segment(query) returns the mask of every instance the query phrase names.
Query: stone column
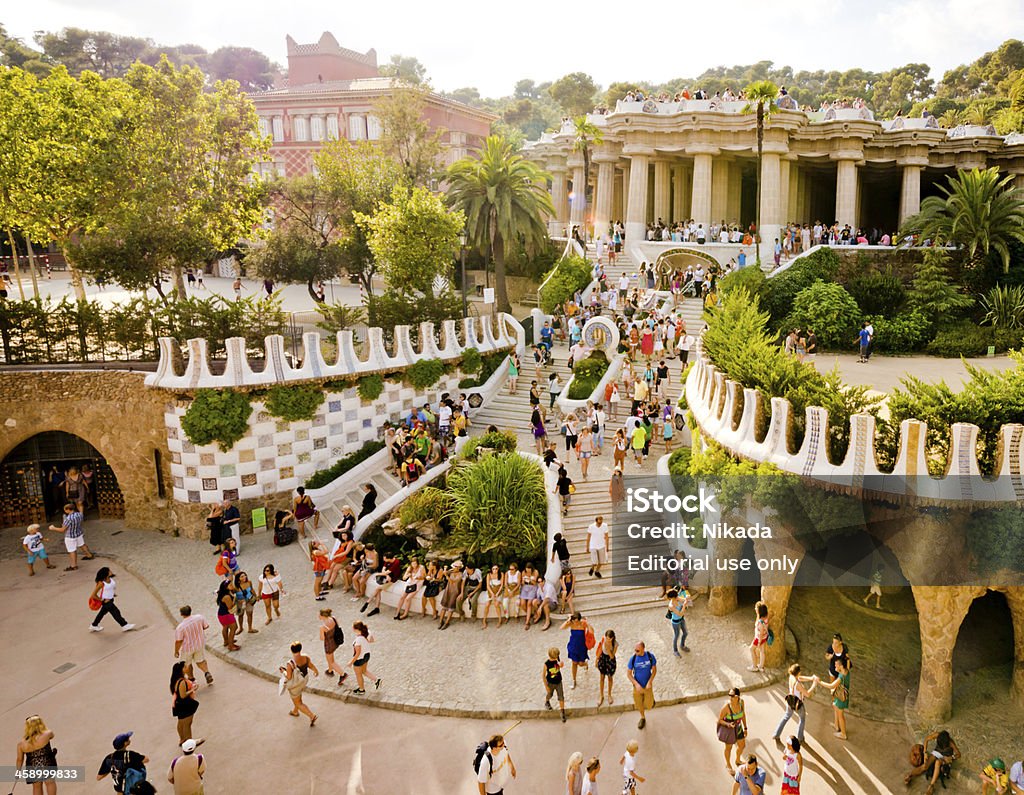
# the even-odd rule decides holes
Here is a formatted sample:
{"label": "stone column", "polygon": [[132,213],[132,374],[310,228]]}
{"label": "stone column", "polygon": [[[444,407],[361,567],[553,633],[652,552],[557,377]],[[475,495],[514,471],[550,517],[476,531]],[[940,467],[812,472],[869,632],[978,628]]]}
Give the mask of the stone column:
{"label": "stone column", "polygon": [[621,220],[623,216],[623,204],[624,200],[623,193],[623,179],[621,171],[615,168],[614,175],[612,221]]}
{"label": "stone column", "polygon": [[742,193],[742,170],[738,162],[734,162],[729,172],[729,177],[727,207],[727,212],[726,219],[730,226],[741,223]]}
{"label": "stone column", "polygon": [[902,166],[902,185],[899,215],[899,222],[901,226],[907,218],[918,213],[920,209],[921,191],[920,186],[922,166],[917,164],[909,163]]}
{"label": "stone column", "polygon": [[679,221],[685,220],[684,215],[685,209],[686,187],[686,176],[683,168],[680,164],[676,164],[672,170],[672,221]]}
{"label": "stone column", "polygon": [[552,175],[552,186],[551,191],[555,214],[552,224],[551,234],[558,236],[563,234],[569,219],[567,180],[567,171],[565,166],[554,165],[547,168]]}
{"label": "stone column", "polygon": [[798,217],[801,223],[807,223],[813,225],[814,219],[810,218],[809,178],[807,174],[803,169],[799,169],[798,186],[798,198],[797,207]]}
{"label": "stone column", "polygon": [[586,231],[584,227],[586,210],[586,188],[583,163],[581,158],[577,163],[570,159],[572,170],[572,193],[570,205],[570,225],[578,225],[584,237]]}
{"label": "stone column", "polygon": [[690,213],[696,224],[702,224],[706,230],[709,226],[711,217],[712,161],[712,154],[717,152],[717,148],[713,151],[697,151],[694,155],[691,196],[691,208]]}
{"label": "stone column", "polygon": [[857,214],[858,180],[856,160],[849,158],[840,158],[837,163],[836,214],[836,221],[841,225],[848,224],[855,229],[857,225]]}
{"label": "stone column", "polygon": [[783,172],[786,178],[785,185],[786,198],[782,222],[796,221],[802,224],[802,219],[799,215],[799,168],[795,160],[784,160]]}
{"label": "stone column", "polygon": [[626,147],[625,153],[631,157],[626,226],[626,236],[628,241],[633,242],[645,240],[646,226],[648,185],[648,167],[653,150],[648,149],[634,150],[630,151],[630,147]]}
{"label": "stone column", "polygon": [[598,164],[594,219],[594,233],[595,237],[606,234],[613,214],[613,204],[615,169],[615,157],[601,157],[595,159]]}
{"label": "stone column", "polygon": [[1006,591],[1006,595],[1011,614],[1014,637],[1014,662],[1012,674],[1010,697],[1013,703],[1019,706],[1024,706],[1024,587],[1018,586],[1009,586]]}
{"label": "stone column", "polygon": [[952,661],[959,629],[975,595],[971,592],[981,590],[977,595],[983,595],[984,589],[974,589],[962,586],[911,586],[918,612],[922,651],[920,680],[915,708],[919,719],[932,724],[948,720],[952,711]]}
{"label": "stone column", "polygon": [[671,163],[667,160],[659,159],[654,162],[654,220],[661,218],[666,224],[670,220],[671,200]]}
{"label": "stone column", "polygon": [[759,231],[761,239],[760,253],[762,263],[772,261],[774,242],[779,234],[781,196],[780,181],[780,155],[775,152],[764,152],[762,157],[760,219],[761,227]]}
{"label": "stone column", "polygon": [[786,659],[785,639],[786,635],[786,621],[789,601],[792,589],[792,585],[761,585],[761,600],[767,605],[769,613],[768,623],[775,636],[774,643],[767,647],[765,654],[765,667],[770,668],[777,668],[782,666]]}
{"label": "stone column", "polygon": [[1019,173],[1014,176],[1014,186],[1016,190],[1024,192],[1024,173]]}
{"label": "stone column", "polygon": [[631,176],[631,169],[628,161],[621,169],[622,173],[621,179],[622,193],[622,204],[620,213],[616,220],[625,221],[628,214],[629,196]]}
{"label": "stone column", "polygon": [[713,160],[710,220],[711,224],[717,224],[727,216],[728,206],[728,192],[731,168],[731,162],[722,155]]}

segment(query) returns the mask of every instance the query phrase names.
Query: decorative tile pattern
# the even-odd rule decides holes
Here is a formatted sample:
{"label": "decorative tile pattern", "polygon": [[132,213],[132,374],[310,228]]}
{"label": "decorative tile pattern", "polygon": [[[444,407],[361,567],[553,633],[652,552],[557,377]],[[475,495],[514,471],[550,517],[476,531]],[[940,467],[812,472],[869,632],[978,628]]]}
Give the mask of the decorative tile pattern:
{"label": "decorative tile pattern", "polygon": [[311,460],[311,454],[308,452],[304,452],[299,454],[297,460],[299,464],[305,463],[309,463]]}
{"label": "decorative tile pattern", "polygon": [[327,441],[326,437],[318,437],[313,440],[315,450],[320,449],[326,449],[327,445]]}
{"label": "decorative tile pattern", "polygon": [[233,464],[224,464],[219,467],[219,473],[221,477],[232,477],[236,475],[236,466]]}
{"label": "decorative tile pattern", "polygon": [[184,488],[184,479],[180,477],[174,477],[173,479],[174,487],[179,489]]}
{"label": "decorative tile pattern", "polygon": [[318,413],[313,417],[312,424],[313,427],[323,427],[326,423],[326,418],[324,414]]}
{"label": "decorative tile pattern", "polygon": [[182,464],[182,459],[181,454],[177,452],[171,452],[171,459],[172,463],[177,464]]}
{"label": "decorative tile pattern", "polygon": [[236,501],[239,497],[239,489],[225,489],[223,492],[223,499],[226,500]]}
{"label": "decorative tile pattern", "polygon": [[185,470],[185,476],[192,478],[198,477],[198,468],[194,466],[187,466]]}
{"label": "decorative tile pattern", "polygon": [[245,474],[241,476],[241,485],[244,487],[253,486],[257,485],[257,476],[254,472],[250,474]]}
{"label": "decorative tile pattern", "polygon": [[200,466],[212,466],[216,465],[215,454],[211,453],[201,453],[199,462]]}
{"label": "decorative tile pattern", "polygon": [[300,429],[295,431],[295,441],[307,441],[310,437],[309,430],[307,429]]}
{"label": "decorative tile pattern", "polygon": [[209,491],[211,490],[215,490],[218,488],[217,479],[215,478],[203,478],[202,480],[203,490]]}
{"label": "decorative tile pattern", "polygon": [[273,444],[273,434],[262,434],[258,436],[257,443],[258,447],[271,447]]}
{"label": "decorative tile pattern", "polygon": [[201,500],[201,495],[199,491],[190,490],[188,493],[188,499],[189,503],[199,503]]}
{"label": "decorative tile pattern", "polygon": [[288,456],[292,455],[292,443],[285,443],[277,445],[277,455],[281,457]]}
{"label": "decorative tile pattern", "polygon": [[275,431],[278,433],[286,433],[290,431],[290,423],[283,420],[278,420],[275,425]]}
{"label": "decorative tile pattern", "polygon": [[288,479],[294,477],[294,467],[289,466],[279,468],[279,475],[281,480]]}
{"label": "decorative tile pattern", "polygon": [[265,423],[275,421],[272,415],[265,411],[260,411],[257,415],[256,421],[260,423]]}
{"label": "decorative tile pattern", "polygon": [[256,451],[252,449],[244,449],[239,451],[239,463],[250,463],[256,461]]}
{"label": "decorative tile pattern", "polygon": [[195,453],[195,445],[190,441],[186,439],[182,441],[182,453]]}
{"label": "decorative tile pattern", "polygon": [[331,400],[328,404],[328,412],[339,412],[342,408],[342,404],[340,400]]}
{"label": "decorative tile pattern", "polygon": [[167,429],[167,434],[169,439],[179,439],[179,429],[174,426],[169,426]]}
{"label": "decorative tile pattern", "polygon": [[272,459],[262,459],[259,463],[260,471],[271,471],[275,469],[276,465],[275,461]]}

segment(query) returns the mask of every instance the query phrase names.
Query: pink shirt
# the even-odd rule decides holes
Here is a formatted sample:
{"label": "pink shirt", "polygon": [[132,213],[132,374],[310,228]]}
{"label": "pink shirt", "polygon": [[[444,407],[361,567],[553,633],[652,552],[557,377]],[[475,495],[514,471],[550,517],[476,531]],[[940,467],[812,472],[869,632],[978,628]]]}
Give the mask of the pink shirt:
{"label": "pink shirt", "polygon": [[200,614],[195,614],[181,621],[175,630],[175,641],[182,641],[180,652],[189,653],[203,649],[205,645],[205,639],[204,632],[209,626],[205,618]]}

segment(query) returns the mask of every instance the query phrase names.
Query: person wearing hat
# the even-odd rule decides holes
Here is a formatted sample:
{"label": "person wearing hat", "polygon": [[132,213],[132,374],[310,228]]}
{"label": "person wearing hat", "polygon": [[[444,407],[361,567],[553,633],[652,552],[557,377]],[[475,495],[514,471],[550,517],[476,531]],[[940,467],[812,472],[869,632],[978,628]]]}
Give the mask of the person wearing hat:
{"label": "person wearing hat", "polygon": [[982,795],[988,795],[990,789],[999,795],[1009,792],[1009,779],[1004,761],[997,757],[988,762],[979,775],[979,777],[983,784]]}
{"label": "person wearing hat", "polygon": [[203,755],[194,753],[200,743],[193,739],[188,739],[181,744],[182,755],[178,756],[171,762],[168,772],[168,781],[173,785],[175,795],[204,795],[203,776],[206,771],[205,761]]}
{"label": "person wearing hat", "polygon": [[136,782],[145,780],[146,774],[145,766],[149,760],[147,756],[129,749],[133,732],[125,732],[117,735],[113,740],[114,751],[104,758],[97,773],[97,780],[101,780],[111,774],[114,792],[128,794]]}

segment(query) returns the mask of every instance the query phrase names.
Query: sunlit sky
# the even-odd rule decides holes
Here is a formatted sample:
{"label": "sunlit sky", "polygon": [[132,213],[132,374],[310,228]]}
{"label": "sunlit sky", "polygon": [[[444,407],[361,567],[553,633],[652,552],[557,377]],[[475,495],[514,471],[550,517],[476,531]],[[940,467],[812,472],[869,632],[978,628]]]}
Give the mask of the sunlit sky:
{"label": "sunlit sky", "polygon": [[375,48],[382,63],[395,52],[420,58],[435,89],[447,90],[475,85],[485,97],[510,94],[517,79],[551,80],[571,71],[587,71],[601,86],[615,80],[664,81],[675,77],[694,76],[710,67],[768,60],[797,69],[886,69],[909,62],[928,62],[937,81],[949,67],[972,61],[1007,38],[1024,36],[1024,2],[1017,0],[837,0],[820,4],[804,0],[733,0],[726,5],[595,0],[586,3],[530,0],[507,3],[455,0],[439,3],[406,1],[329,3],[301,0],[271,3],[261,0],[179,0],[169,3],[128,0],[11,0],[0,14],[9,33],[30,42],[35,31],[73,26],[152,38],[160,44],[198,43],[210,51],[224,45],[251,46],[286,65],[285,33],[302,43],[315,42],[324,30],[330,30],[344,47],[360,51]]}

